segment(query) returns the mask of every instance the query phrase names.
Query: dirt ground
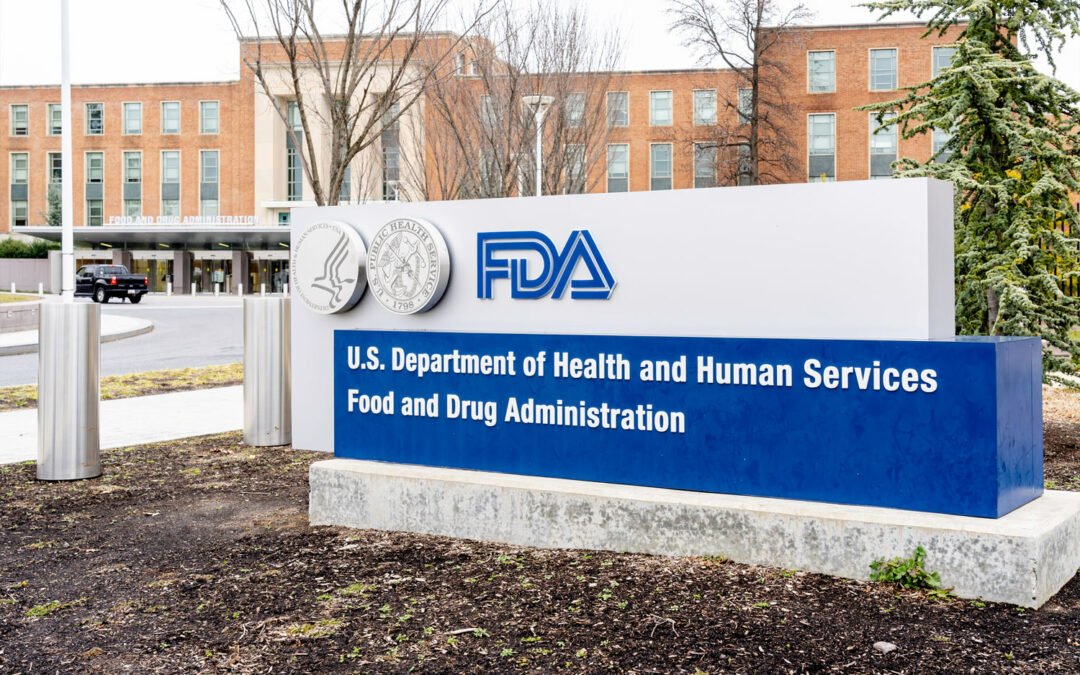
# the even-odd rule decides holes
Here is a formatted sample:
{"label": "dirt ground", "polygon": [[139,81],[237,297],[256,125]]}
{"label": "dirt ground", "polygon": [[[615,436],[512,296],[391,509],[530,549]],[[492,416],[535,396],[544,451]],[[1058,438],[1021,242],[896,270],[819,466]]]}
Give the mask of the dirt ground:
{"label": "dirt ground", "polygon": [[[873,672],[912,673],[1080,672],[1080,578],[1075,579],[1039,611],[956,599],[939,600],[888,586],[710,559],[528,549],[426,536],[307,526],[307,466],[325,455],[243,446],[238,433],[104,452],[105,474],[99,479],[69,483],[36,483],[32,464],[0,466],[0,672],[271,672],[480,673],[503,672],[732,673]],[[1080,489],[1080,408],[1078,395],[1048,392],[1046,411],[1047,480],[1064,489]],[[893,642],[898,649],[885,655],[873,648],[877,641]]]}

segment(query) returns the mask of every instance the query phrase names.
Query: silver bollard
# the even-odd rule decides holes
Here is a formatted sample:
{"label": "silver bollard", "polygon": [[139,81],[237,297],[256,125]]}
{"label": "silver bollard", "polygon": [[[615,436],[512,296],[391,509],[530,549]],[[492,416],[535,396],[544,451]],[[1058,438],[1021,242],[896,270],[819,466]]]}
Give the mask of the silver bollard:
{"label": "silver bollard", "polygon": [[219,296],[220,288],[220,283],[215,283],[214,286],[214,296],[217,297]]}
{"label": "silver bollard", "polygon": [[38,394],[38,435],[37,478],[43,480],[69,480],[91,478],[101,475],[99,420],[100,305],[88,303],[57,302],[41,304],[39,318]]}
{"label": "silver bollard", "polygon": [[237,285],[237,295],[242,297],[244,294],[243,285],[242,283]]}
{"label": "silver bollard", "polygon": [[43,284],[44,283],[40,282],[38,284],[38,295],[40,296],[44,295]]}
{"label": "silver bollard", "polygon": [[289,287],[288,283],[284,283],[283,286],[283,295],[288,296],[289,294]]}
{"label": "silver bollard", "polygon": [[266,287],[265,283],[261,283],[260,286],[260,296],[265,296],[265,291]]}
{"label": "silver bollard", "polygon": [[166,283],[166,295],[168,296],[172,296],[173,292],[173,286],[171,281]]}
{"label": "silver bollard", "polygon": [[244,298],[244,351],[243,374],[244,409],[244,443],[254,446],[272,446],[285,445],[291,442],[291,409],[290,306],[288,298],[249,296]]}
{"label": "silver bollard", "polygon": [[16,293],[16,286],[15,282],[11,282],[10,291],[12,294]]}
{"label": "silver bollard", "polygon": [[191,282],[191,295],[195,295],[197,291],[197,286],[195,282]]}

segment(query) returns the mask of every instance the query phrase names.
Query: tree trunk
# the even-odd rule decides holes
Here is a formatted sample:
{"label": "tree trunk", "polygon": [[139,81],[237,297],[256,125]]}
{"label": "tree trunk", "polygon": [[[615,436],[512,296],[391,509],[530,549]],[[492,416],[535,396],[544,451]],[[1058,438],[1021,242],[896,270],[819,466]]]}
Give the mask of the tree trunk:
{"label": "tree trunk", "polygon": [[996,333],[995,325],[997,321],[999,310],[999,298],[995,289],[989,286],[986,290],[988,313],[988,332],[992,335]]}

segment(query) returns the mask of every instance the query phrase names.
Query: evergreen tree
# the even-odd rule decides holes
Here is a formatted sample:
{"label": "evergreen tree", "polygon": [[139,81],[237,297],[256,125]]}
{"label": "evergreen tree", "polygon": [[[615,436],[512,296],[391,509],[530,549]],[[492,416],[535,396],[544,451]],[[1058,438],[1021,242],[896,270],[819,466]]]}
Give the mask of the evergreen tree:
{"label": "evergreen tree", "polygon": [[1068,334],[1080,321],[1080,300],[1061,291],[1080,278],[1080,219],[1069,197],[1080,193],[1080,94],[1056,79],[1038,72],[1033,65],[1033,48],[1052,59],[1068,37],[1080,34],[1080,5],[1074,0],[884,0],[863,5],[881,11],[881,19],[901,10],[930,16],[927,34],[943,34],[955,25],[961,29],[951,64],[930,81],[906,89],[904,98],[863,108],[876,112],[879,125],[888,111],[899,111],[895,120],[904,139],[938,130],[951,134],[947,143],[925,164],[904,157],[896,166],[896,177],[930,176],[953,182],[955,188],[956,304],[957,331],[962,334],[1031,335],[1044,339],[1044,373],[1075,372],[1080,365],[1080,343]]}

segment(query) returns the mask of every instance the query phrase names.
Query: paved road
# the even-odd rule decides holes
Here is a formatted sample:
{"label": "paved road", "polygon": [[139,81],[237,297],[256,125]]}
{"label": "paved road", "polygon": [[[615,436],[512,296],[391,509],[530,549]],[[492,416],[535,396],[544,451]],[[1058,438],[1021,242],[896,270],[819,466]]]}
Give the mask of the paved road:
{"label": "paved road", "polygon": [[[103,307],[103,312],[135,316],[154,322],[154,330],[148,334],[103,344],[101,348],[102,365],[100,374],[108,375],[159,369],[234,363],[242,360],[242,303],[235,297],[172,296],[149,295],[138,305],[113,301]],[[37,383],[37,354],[0,356],[0,386]]]}

